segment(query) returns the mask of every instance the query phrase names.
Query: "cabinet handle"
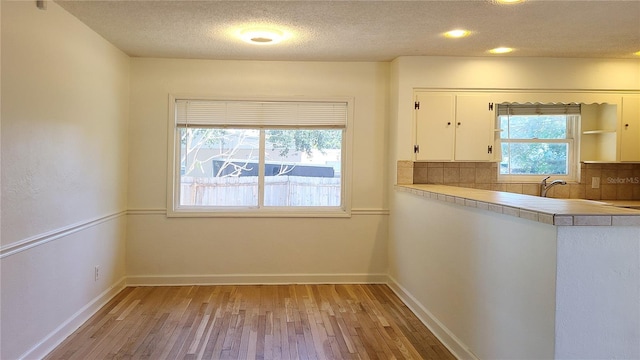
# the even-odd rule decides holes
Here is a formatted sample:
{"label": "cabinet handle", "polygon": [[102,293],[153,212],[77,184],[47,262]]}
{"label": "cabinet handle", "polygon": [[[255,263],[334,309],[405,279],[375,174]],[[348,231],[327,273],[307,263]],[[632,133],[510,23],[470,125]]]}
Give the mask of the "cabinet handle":
{"label": "cabinet handle", "polygon": [[626,125],[625,123],[625,128],[628,128],[629,126],[628,122]]}
{"label": "cabinet handle", "polygon": [[457,125],[460,126],[461,124],[461,122],[458,122]]}
{"label": "cabinet handle", "polygon": [[447,122],[447,126],[450,126],[451,124],[451,122]]}

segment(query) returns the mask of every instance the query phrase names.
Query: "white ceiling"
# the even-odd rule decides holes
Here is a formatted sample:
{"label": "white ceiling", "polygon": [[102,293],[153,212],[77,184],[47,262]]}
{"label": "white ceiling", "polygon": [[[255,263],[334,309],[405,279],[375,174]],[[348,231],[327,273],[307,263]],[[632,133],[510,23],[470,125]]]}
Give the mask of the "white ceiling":
{"label": "white ceiling", "polygon": [[[116,46],[131,56],[142,57],[257,60],[379,61],[388,61],[400,56],[492,56],[485,51],[501,45],[518,49],[508,56],[611,58],[640,58],[632,54],[640,50],[640,0],[531,0],[511,5],[502,5],[489,0],[388,1],[177,1],[140,0],[118,1],[56,0],[56,2]],[[268,25],[278,27],[294,34],[290,40],[275,45],[259,46],[243,43],[233,35],[233,31],[251,25]],[[461,27],[473,31],[472,36],[462,39],[445,39],[442,32]]]}

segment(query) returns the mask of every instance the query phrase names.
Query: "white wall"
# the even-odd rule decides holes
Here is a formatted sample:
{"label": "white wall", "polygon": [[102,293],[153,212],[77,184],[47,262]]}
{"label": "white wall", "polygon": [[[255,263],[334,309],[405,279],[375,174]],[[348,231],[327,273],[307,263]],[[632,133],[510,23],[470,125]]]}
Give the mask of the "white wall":
{"label": "white wall", "polygon": [[426,198],[400,191],[396,196],[397,206],[394,211],[395,226],[401,236],[396,236],[390,250],[391,285],[434,332],[461,358],[477,357],[481,359],[551,359],[554,353],[554,319],[555,308],[556,230],[554,226],[487,211]]}
{"label": "white wall", "polygon": [[[127,256],[127,273],[132,283],[255,282],[321,281],[367,281],[373,279],[383,280],[386,273],[387,203],[386,168],[388,96],[388,63],[339,63],[182,60],[132,58],[130,147],[129,208],[132,212],[128,219]],[[168,94],[185,94],[239,97],[291,96],[316,97],[354,97],[352,193],[351,201],[354,212],[350,219],[335,219],[292,218],[288,219],[226,218],[177,219],[165,217],[166,194]]]}
{"label": "white wall", "polygon": [[[121,286],[124,275],[124,240],[126,223],[127,149],[129,58],[51,1],[46,11],[37,9],[34,1],[2,1],[1,75],[2,115],[1,133],[2,197],[1,256],[2,338],[0,359],[13,359],[25,355],[32,359],[43,354],[94,308],[111,295],[113,286]],[[94,282],[94,268],[100,266],[100,279]]]}
{"label": "white wall", "polygon": [[556,328],[556,341],[555,358],[563,359],[640,359],[640,227],[604,227],[559,227],[558,232],[558,249]]}

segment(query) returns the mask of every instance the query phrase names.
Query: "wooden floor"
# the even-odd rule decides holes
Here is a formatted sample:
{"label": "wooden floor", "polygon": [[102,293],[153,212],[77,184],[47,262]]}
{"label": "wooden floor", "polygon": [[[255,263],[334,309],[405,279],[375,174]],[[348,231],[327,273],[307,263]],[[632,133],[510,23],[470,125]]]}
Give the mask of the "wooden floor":
{"label": "wooden floor", "polygon": [[386,285],[248,285],[244,286],[210,286],[134,287],[126,288],[44,359],[296,359],[455,359],[451,354],[395,295]]}

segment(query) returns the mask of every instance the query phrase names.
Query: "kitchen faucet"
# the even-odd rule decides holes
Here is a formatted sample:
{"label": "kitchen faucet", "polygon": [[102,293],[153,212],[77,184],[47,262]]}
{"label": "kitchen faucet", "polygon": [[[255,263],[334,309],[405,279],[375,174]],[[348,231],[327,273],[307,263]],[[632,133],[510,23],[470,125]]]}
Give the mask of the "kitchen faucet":
{"label": "kitchen faucet", "polygon": [[548,184],[547,185],[547,181],[550,177],[551,176],[547,176],[541,181],[540,186],[540,196],[542,197],[546,197],[547,195],[547,191],[552,187],[556,185],[566,185],[566,181],[562,180],[555,180]]}

